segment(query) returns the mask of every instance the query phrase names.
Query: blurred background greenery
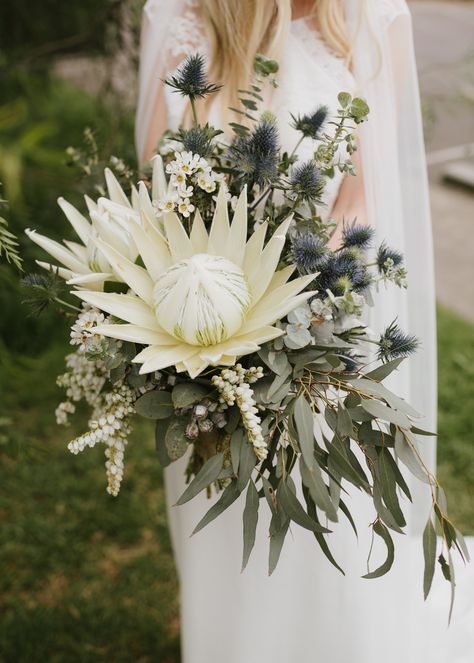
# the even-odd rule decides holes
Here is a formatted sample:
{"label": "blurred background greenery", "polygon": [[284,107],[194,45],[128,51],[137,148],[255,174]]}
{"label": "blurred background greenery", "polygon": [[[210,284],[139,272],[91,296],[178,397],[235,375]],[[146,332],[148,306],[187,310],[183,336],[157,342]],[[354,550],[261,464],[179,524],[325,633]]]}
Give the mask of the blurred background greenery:
{"label": "blurred background greenery", "polygon": [[[2,262],[0,269],[0,587],[0,661],[7,663],[111,661],[177,663],[179,659],[179,632],[177,583],[167,529],[161,471],[154,456],[153,435],[144,423],[137,426],[127,453],[126,477],[118,500],[106,495],[102,453],[98,447],[76,458],[67,452],[66,442],[85,427],[86,415],[83,411],[69,430],[56,428],[53,410],[62,397],[55,384],[67,347],[67,321],[52,312],[33,318],[21,302],[17,274]],[[66,227],[55,201],[65,191],[72,202],[79,202],[83,185],[76,170],[67,165],[66,147],[81,145],[85,126],[93,128],[103,154],[116,154],[135,166],[133,139],[133,75],[136,65],[141,0],[42,0],[13,0],[0,3],[0,197],[9,200],[7,215],[11,228],[20,238],[26,269],[31,269],[39,251],[24,239],[24,228],[32,227],[60,239]],[[474,337],[472,325],[442,308],[439,312],[440,380],[439,473],[450,495],[453,516],[463,531],[474,533],[474,510],[470,494],[474,465],[474,450],[470,440],[474,394]]]}

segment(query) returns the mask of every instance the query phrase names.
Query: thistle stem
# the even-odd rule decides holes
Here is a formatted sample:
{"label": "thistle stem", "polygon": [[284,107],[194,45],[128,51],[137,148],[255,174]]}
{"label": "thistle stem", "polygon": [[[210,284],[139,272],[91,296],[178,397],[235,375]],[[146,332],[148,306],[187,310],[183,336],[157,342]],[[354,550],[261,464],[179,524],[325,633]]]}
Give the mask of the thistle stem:
{"label": "thistle stem", "polygon": [[76,312],[80,312],[81,310],[80,308],[73,305],[57,297],[53,299],[55,300],[54,301],[59,304],[75,311]]}
{"label": "thistle stem", "polygon": [[296,153],[299,147],[304,139],[304,136],[301,136],[290,155],[290,161]]}
{"label": "thistle stem", "polygon": [[197,127],[199,123],[198,120],[196,108],[195,101],[194,97],[190,97],[190,102],[192,111],[193,119],[194,126]]}

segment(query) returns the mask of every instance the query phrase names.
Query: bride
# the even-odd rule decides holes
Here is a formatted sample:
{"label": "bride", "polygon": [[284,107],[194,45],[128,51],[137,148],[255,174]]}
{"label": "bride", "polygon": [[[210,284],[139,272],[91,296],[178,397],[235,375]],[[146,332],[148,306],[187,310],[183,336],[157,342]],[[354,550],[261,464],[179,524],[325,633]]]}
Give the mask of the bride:
{"label": "bride", "polygon": [[[247,86],[255,55],[261,52],[280,61],[279,86],[265,102],[278,119],[282,147],[291,152],[298,138],[289,125],[291,113],[307,113],[324,104],[334,113],[340,90],[365,97],[371,108],[369,122],[360,128],[356,178],[337,174],[326,189],[324,214],[341,222],[343,217],[374,225],[378,236],[405,253],[409,277],[409,290],[392,289],[380,292],[368,325],[379,331],[397,316],[402,327],[422,340],[422,351],[392,378],[392,388],[426,415],[425,429],[436,429],[436,383],[434,283],[428,194],[419,103],[409,13],[404,0],[148,0],[144,8],[136,134],[138,155],[142,163],[152,156],[159,138],[166,127],[176,130],[186,113],[183,99],[161,83],[190,53],[204,53],[209,63],[211,80],[226,83],[212,106],[200,108],[201,117],[221,126],[233,101],[232,91]],[[184,663],[347,663],[395,663],[427,660],[427,642],[433,640],[433,628],[445,628],[444,618],[429,617],[421,601],[422,554],[419,536],[427,519],[429,498],[413,485],[415,507],[408,506],[409,535],[397,543],[398,558],[389,576],[373,581],[362,580],[369,543],[368,526],[374,516],[369,500],[354,491],[351,499],[358,522],[359,541],[343,522],[332,535],[335,557],[347,573],[345,577],[328,564],[309,532],[298,527],[287,540],[276,572],[267,578],[267,523],[260,517],[256,548],[245,572],[240,574],[242,504],[236,503],[202,532],[190,538],[193,527],[210,505],[205,495],[179,507],[173,507],[184,488],[185,457],[164,470],[170,526],[181,590],[182,659]],[[426,464],[434,467],[435,443],[427,441],[423,449]],[[308,138],[299,148],[300,159],[311,158],[315,146]],[[441,644],[431,660],[446,663],[465,660],[442,654]],[[431,624],[429,636],[422,630],[423,623]]]}

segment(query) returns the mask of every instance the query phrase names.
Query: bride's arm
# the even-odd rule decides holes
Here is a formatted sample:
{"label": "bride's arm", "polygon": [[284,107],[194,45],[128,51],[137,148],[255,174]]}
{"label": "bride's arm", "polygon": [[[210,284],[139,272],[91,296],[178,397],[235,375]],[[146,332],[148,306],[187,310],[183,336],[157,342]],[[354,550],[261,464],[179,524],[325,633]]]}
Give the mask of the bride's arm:
{"label": "bride's arm", "polygon": [[337,227],[328,245],[333,249],[339,248],[342,231],[343,221],[353,221],[355,218],[359,224],[367,225],[367,213],[364,182],[360,150],[357,150],[354,154],[352,159],[356,170],[357,175],[346,175],[340,188],[339,193],[331,213],[331,217],[337,221]]}

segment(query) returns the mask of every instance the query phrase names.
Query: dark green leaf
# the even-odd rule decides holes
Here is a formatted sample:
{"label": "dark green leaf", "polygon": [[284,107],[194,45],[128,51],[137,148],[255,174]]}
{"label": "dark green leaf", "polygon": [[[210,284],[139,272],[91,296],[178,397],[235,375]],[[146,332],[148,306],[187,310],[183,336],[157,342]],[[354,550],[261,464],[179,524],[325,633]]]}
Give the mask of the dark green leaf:
{"label": "dark green leaf", "polygon": [[371,371],[365,375],[366,378],[373,380],[377,382],[381,382],[385,379],[395,370],[396,370],[401,363],[405,358],[403,357],[388,362],[383,364],[377,368]]}
{"label": "dark green leaf", "polygon": [[[345,576],[345,571],[338,565],[333,556],[330,550],[325,538],[323,534],[317,532],[313,532],[314,535],[322,551],[327,558],[333,566],[337,569]],[[317,522],[319,522],[316,507],[310,496],[308,488],[303,488],[303,492],[307,506],[307,510],[309,515]]]}
{"label": "dark green leaf", "polygon": [[299,396],[295,402],[294,413],[294,417],[297,430],[299,443],[306,466],[310,469],[314,464],[314,437],[313,432],[314,420],[313,413],[309,404],[304,396]]}
{"label": "dark green leaf", "polygon": [[168,454],[165,442],[166,433],[170,424],[172,421],[172,419],[168,419],[166,420],[157,420],[155,430],[155,446],[157,453],[159,461],[162,467],[167,467],[172,461]]}
{"label": "dark green leaf", "polygon": [[154,419],[167,419],[173,415],[174,411],[170,393],[165,391],[158,391],[154,390],[146,393],[139,398],[135,403],[135,409],[138,414],[147,418]]}
{"label": "dark green leaf", "polygon": [[341,437],[352,436],[353,433],[352,428],[352,420],[350,415],[344,405],[340,401],[337,413],[337,431]]}
{"label": "dark green leaf", "polygon": [[240,458],[241,448],[243,441],[244,435],[242,429],[236,429],[232,435],[231,440],[230,446],[231,462],[234,473],[237,475],[238,471]]}
{"label": "dark green leaf", "polygon": [[370,572],[362,577],[366,579],[372,579],[381,577],[390,571],[394,560],[394,545],[388,529],[379,521],[374,524],[373,529],[374,533],[381,537],[385,543],[387,548],[387,557],[384,563],[372,572]]}
{"label": "dark green leaf", "polygon": [[237,485],[241,493],[244,490],[249,480],[257,462],[257,458],[254,451],[253,446],[250,442],[247,437],[245,437],[240,448],[239,469],[237,481]]}
{"label": "dark green leaf", "polygon": [[[271,575],[275,569],[278,563],[285,538],[288,531],[290,520],[286,518],[283,525],[278,528],[272,528],[272,524],[270,527],[270,538],[269,561],[269,575]],[[277,519],[277,515],[273,515],[272,520]]]}
{"label": "dark green leaf", "polygon": [[255,543],[256,531],[258,520],[259,496],[253,481],[250,481],[248,485],[245,508],[243,514],[243,552],[242,571],[244,570],[248,562],[250,555]]}
{"label": "dark green leaf", "polygon": [[[330,531],[314,521],[306,512],[293,492],[288,486],[287,482],[281,480],[278,486],[277,495],[278,502],[282,507],[285,513],[295,522],[299,525],[314,532],[329,533]],[[288,476],[287,481],[290,480]]]}
{"label": "dark green leaf", "polygon": [[412,473],[416,478],[425,483],[429,483],[429,479],[417,455],[407,440],[405,434],[401,431],[398,428],[395,433],[395,451],[398,458]]}
{"label": "dark green leaf", "polygon": [[217,479],[222,469],[224,460],[224,453],[219,453],[206,461],[206,462],[178,500],[177,505],[181,505],[187,502],[194,497],[205,488]]}
{"label": "dark green leaf", "polygon": [[431,588],[435,568],[437,543],[436,532],[430,515],[423,534],[424,569],[423,588],[425,601],[428,596]]}
{"label": "dark green leaf", "polygon": [[209,509],[205,515],[199,522],[191,534],[193,535],[202,529],[222,513],[239,497],[240,493],[234,481],[227,486],[222,493],[218,501]]}
{"label": "dark green leaf", "polygon": [[368,489],[369,485],[367,478],[359,462],[354,454],[350,449],[349,444],[342,440],[335,434],[330,444],[328,444],[328,450],[330,459],[335,465],[342,477],[353,483],[356,487],[361,488]]}
{"label": "dark green leaf", "polygon": [[326,485],[322,477],[321,471],[318,465],[314,461],[311,468],[308,468],[303,458],[300,456],[300,471],[303,483],[308,489],[312,499],[316,505],[325,512],[328,518],[334,522],[338,520],[336,510],[332,502]]}

